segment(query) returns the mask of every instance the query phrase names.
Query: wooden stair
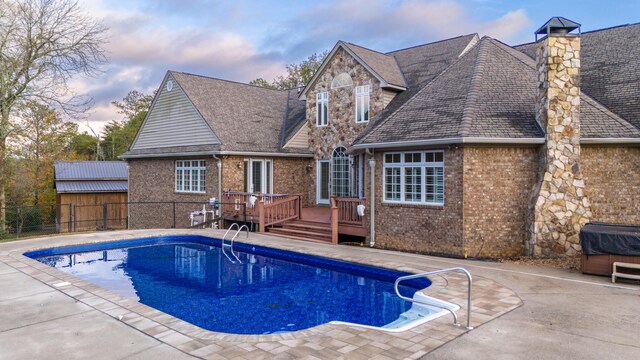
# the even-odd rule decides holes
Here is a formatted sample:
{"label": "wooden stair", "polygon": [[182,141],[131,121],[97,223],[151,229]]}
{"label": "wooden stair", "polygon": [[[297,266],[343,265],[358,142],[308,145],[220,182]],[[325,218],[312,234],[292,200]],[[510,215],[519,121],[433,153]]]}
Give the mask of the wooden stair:
{"label": "wooden stair", "polygon": [[318,242],[327,243],[331,243],[332,238],[331,229],[331,224],[322,222],[318,222],[306,220],[295,220],[284,223],[281,227],[272,227],[268,228],[268,233],[275,235],[294,239]]}

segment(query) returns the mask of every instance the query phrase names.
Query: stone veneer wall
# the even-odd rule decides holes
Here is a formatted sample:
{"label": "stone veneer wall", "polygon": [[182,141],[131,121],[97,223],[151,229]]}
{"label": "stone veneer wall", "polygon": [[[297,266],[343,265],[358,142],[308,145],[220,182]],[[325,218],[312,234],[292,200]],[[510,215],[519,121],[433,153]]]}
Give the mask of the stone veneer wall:
{"label": "stone veneer wall", "polygon": [[581,163],[581,170],[584,177],[593,215],[592,221],[634,225],[640,224],[640,147],[606,145],[602,146],[589,145],[591,146],[582,146]]}
{"label": "stone veneer wall", "polygon": [[537,54],[539,83],[536,104],[536,118],[547,135],[542,156],[540,183],[534,195],[530,218],[530,230],[531,234],[527,249],[529,254],[536,256],[576,255],[580,249],[579,240],[579,230],[591,217],[590,204],[585,193],[585,184],[580,171],[580,123],[579,119],[580,105],[580,38],[576,36],[559,36],[551,35],[540,42]]}
{"label": "stone veneer wall", "polygon": [[535,184],[538,167],[538,159],[539,147],[476,147],[464,146],[463,228],[464,250],[469,257],[487,257],[491,258],[517,256],[525,255],[525,244],[529,234],[527,226],[528,204]]}
{"label": "stone veneer wall", "polygon": [[[330,63],[325,68],[323,72],[309,90],[306,96],[306,111],[309,128],[309,144],[316,159],[329,159],[334,149],[339,146],[349,147],[360,132],[364,130],[368,123],[355,123],[355,86],[370,84],[370,118],[372,119],[384,107],[384,96],[378,80],[374,77],[350,55],[340,48],[336,52]],[[316,96],[318,91],[329,91],[329,116],[328,127],[316,127]],[[352,77],[353,86],[331,89],[331,83],[334,77],[344,71]]]}
{"label": "stone veneer wall", "polygon": [[[463,234],[463,149],[444,149],[445,157],[445,199],[444,206],[436,206],[383,203],[382,182],[383,170],[382,153],[376,153],[376,199],[375,222],[376,233],[375,246],[381,248],[431,254],[441,254],[460,257],[464,257]],[[370,197],[369,184],[369,174],[367,170],[367,191],[366,196]]]}
{"label": "stone veneer wall", "polygon": [[[197,157],[193,160],[206,160],[206,194],[188,193],[175,192],[175,163],[176,159],[129,159],[129,202],[208,202],[210,197],[217,197],[217,165],[215,160],[209,157]],[[173,226],[173,204],[129,204],[130,228],[135,229],[166,228]],[[176,209],[176,227],[186,227],[189,223],[189,213],[198,209],[195,204],[177,204]]]}

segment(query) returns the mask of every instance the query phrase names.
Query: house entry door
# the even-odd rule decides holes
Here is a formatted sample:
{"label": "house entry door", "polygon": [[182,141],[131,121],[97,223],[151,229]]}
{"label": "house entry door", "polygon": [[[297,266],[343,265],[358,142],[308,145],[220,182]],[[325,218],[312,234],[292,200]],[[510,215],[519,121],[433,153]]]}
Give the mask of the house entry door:
{"label": "house entry door", "polygon": [[330,190],[330,160],[318,160],[317,165],[317,204],[329,204]]}
{"label": "house entry door", "polygon": [[272,184],[272,161],[264,159],[245,159],[244,166],[244,176],[245,180],[244,191],[251,193],[257,192],[264,193],[273,193]]}

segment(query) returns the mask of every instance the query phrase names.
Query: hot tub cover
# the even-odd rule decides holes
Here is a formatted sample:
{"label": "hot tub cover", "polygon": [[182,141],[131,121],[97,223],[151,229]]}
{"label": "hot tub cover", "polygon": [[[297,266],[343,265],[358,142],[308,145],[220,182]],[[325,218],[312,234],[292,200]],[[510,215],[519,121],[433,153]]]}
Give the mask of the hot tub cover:
{"label": "hot tub cover", "polygon": [[634,226],[620,225],[601,223],[589,223],[584,226],[579,234],[582,250],[584,255],[608,255],[606,254],[633,256],[640,256],[640,226]]}

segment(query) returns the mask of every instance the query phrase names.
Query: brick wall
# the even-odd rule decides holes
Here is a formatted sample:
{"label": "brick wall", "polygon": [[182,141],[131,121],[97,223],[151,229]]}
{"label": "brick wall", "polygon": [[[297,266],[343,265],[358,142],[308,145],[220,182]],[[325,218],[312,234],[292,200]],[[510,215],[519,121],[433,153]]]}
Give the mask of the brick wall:
{"label": "brick wall", "polygon": [[465,251],[469,257],[490,257],[521,256],[525,254],[525,243],[529,235],[527,226],[528,206],[534,188],[538,166],[538,147],[464,147],[464,198],[463,215],[464,219],[463,232]]}
{"label": "brick wall", "polygon": [[[445,199],[444,206],[437,206],[394,204],[383,203],[382,183],[383,169],[381,153],[376,153],[376,206],[375,215],[376,237],[376,247],[422,253],[433,254],[443,254],[460,257],[464,256],[463,245],[462,199],[463,163],[463,149],[444,149],[445,155]],[[368,188],[366,195],[370,195]],[[369,179],[367,170],[367,183]]]}
{"label": "brick wall", "polygon": [[593,214],[592,221],[640,225],[640,147],[608,146],[586,146],[582,145],[581,166],[586,185],[586,191],[590,201]]}
{"label": "brick wall", "polygon": [[[210,197],[217,197],[217,168],[216,161],[209,157],[199,157],[193,159],[206,160],[206,193],[202,194],[190,193],[180,193],[175,191],[175,159],[129,159],[129,202],[208,202]],[[131,204],[129,209],[130,217],[130,227],[135,229],[150,228],[169,228],[173,223],[173,204]],[[197,210],[196,205],[185,205],[177,205],[176,212],[176,225],[181,228],[189,224],[189,212]]]}

